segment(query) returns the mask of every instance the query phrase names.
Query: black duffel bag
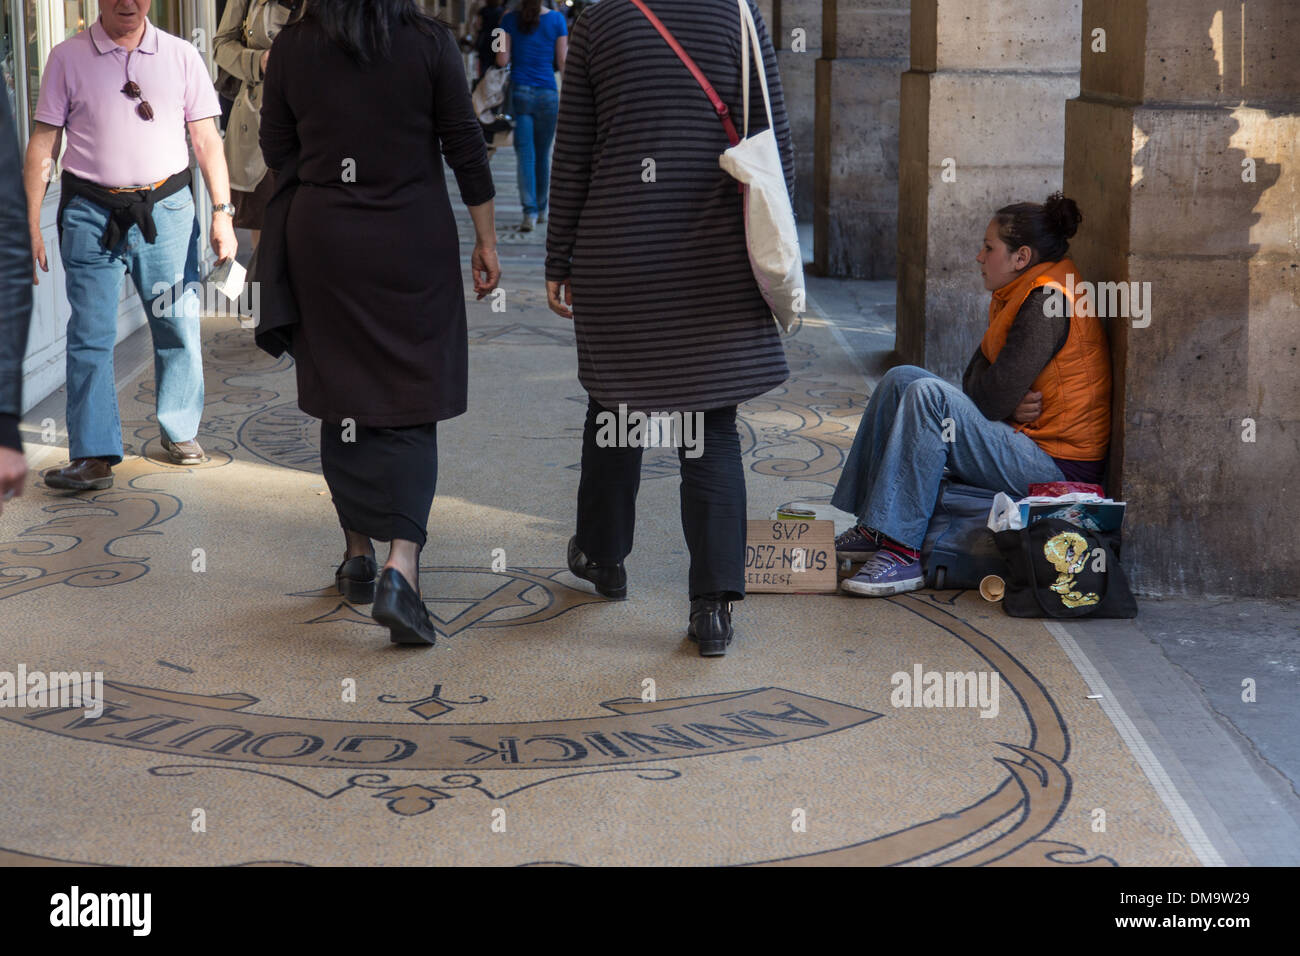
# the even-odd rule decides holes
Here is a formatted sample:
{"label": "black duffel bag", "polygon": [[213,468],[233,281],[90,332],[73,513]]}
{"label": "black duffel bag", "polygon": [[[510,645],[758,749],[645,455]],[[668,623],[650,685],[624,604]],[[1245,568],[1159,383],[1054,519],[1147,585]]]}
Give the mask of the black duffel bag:
{"label": "black duffel bag", "polygon": [[1081,618],[1134,618],[1137,614],[1137,606],[1119,562],[1121,539],[1119,530],[1105,532],[1088,530],[1061,519],[1044,517],[1023,529],[1001,531],[994,534],[994,539],[1008,566],[1009,575],[1002,604],[1007,615],[1017,617]]}

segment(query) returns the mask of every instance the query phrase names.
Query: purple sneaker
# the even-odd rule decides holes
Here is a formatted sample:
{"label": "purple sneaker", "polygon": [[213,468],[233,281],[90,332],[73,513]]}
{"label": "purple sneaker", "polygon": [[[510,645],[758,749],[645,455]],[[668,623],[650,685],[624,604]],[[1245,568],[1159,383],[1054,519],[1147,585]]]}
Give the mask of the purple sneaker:
{"label": "purple sneaker", "polygon": [[841,582],[840,587],[845,592],[861,596],[882,597],[921,589],[924,585],[924,573],[919,559],[909,561],[889,549],[883,548],[871,556],[856,575]]}
{"label": "purple sneaker", "polygon": [[865,561],[881,548],[880,536],[878,532],[864,530],[856,524],[851,528],[835,538],[836,557],[840,560]]}

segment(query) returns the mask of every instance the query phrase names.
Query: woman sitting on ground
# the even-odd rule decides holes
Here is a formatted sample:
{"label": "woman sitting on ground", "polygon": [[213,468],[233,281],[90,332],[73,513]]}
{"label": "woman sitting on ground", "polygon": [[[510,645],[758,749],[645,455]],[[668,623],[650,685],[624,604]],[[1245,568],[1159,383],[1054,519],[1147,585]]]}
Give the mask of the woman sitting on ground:
{"label": "woman sitting on ground", "polygon": [[1074,307],[1081,278],[1067,251],[1082,218],[1076,203],[1056,192],[1043,204],[1023,203],[1002,207],[988,225],[977,260],[991,297],[989,325],[964,374],[962,389],[922,369],[906,365],[892,369],[873,392],[831,503],[856,515],[859,523],[836,539],[837,557],[866,561],[858,573],[840,585],[847,593],[882,596],[920,589],[925,582],[919,554],[946,467],[954,480],[1023,498],[1031,484],[1055,481],[1102,482],[1110,432],[1111,370],[1106,332],[1096,315],[1080,315]]}

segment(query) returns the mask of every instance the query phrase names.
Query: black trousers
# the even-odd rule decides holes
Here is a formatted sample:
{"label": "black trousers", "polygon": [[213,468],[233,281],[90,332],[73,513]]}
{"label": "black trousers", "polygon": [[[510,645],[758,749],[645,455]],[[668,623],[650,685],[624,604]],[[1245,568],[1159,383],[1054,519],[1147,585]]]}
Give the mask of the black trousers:
{"label": "black trousers", "polygon": [[[746,526],[746,492],[736,420],[736,405],[705,412],[701,457],[687,458],[686,448],[679,448],[681,471],[681,521],[690,556],[689,597],[722,592],[728,600],[743,600]],[[595,564],[615,564],[632,552],[636,504],[643,447],[599,447],[597,415],[608,410],[590,398],[584,431],[577,513],[577,544],[584,554]]]}
{"label": "black trousers", "polygon": [[427,537],[426,529],[437,480],[437,450],[436,423],[396,428],[380,428],[355,425],[351,436],[345,435],[342,426],[321,421],[321,465],[342,527],[380,541],[411,540],[422,549]]}

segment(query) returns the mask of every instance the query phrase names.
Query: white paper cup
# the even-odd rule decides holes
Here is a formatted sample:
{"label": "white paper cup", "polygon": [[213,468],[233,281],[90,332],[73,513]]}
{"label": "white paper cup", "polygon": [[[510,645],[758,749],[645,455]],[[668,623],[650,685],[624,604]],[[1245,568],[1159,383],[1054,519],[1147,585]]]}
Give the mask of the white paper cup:
{"label": "white paper cup", "polygon": [[987,601],[994,603],[1001,601],[1005,593],[1005,581],[997,575],[987,575],[980,581],[979,590],[982,597]]}

